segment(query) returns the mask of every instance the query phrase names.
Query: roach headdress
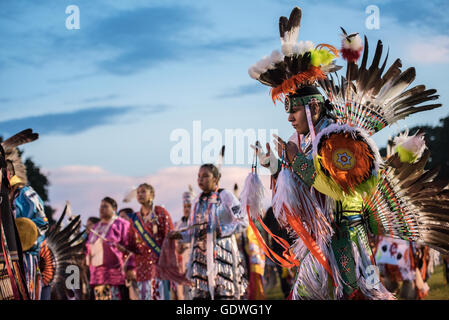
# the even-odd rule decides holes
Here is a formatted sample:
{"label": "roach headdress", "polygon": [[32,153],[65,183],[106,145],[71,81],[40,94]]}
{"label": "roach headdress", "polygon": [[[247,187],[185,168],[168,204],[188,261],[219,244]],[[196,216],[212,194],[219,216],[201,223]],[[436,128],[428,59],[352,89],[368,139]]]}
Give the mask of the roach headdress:
{"label": "roach headdress", "polygon": [[272,52],[270,56],[265,56],[258,62],[249,68],[249,75],[263,84],[272,87],[271,92],[273,103],[277,100],[281,101],[289,94],[294,94],[300,89],[305,86],[314,86],[316,81],[325,79],[328,73],[336,71],[342,67],[334,65],[334,60],[338,55],[338,50],[332,46],[327,44],[319,44],[315,46],[311,41],[298,41],[302,12],[300,8],[296,7],[292,11],[289,18],[282,16],[279,20],[279,27],[282,52],[276,50]]}

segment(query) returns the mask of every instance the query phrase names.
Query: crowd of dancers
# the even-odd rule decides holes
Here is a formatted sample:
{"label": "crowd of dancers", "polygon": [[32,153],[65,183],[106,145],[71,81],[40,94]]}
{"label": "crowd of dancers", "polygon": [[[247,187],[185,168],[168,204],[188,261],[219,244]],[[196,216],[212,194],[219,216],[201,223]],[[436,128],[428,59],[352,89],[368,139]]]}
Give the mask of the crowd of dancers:
{"label": "crowd of dancers", "polygon": [[[138,212],[128,208],[118,210],[116,201],[105,195],[100,204],[99,217],[90,219],[84,229],[79,215],[74,217],[67,205],[56,225],[49,226],[41,199],[29,185],[17,146],[37,139],[37,134],[28,129],[4,141],[0,147],[1,188],[0,207],[1,213],[0,298],[5,299],[59,299],[134,300],[263,299],[274,282],[273,275],[279,275],[282,292],[287,299],[424,299],[429,293],[428,279],[436,263],[444,262],[447,277],[449,246],[449,184],[438,177],[438,168],[425,168],[430,155],[423,133],[401,133],[388,143],[386,153],[382,155],[370,136],[412,114],[438,108],[436,90],[417,85],[408,89],[417,76],[413,67],[403,70],[399,58],[387,69],[387,57],[381,62],[383,44],[378,40],[372,62],[368,58],[368,40],[357,33],[348,34],[342,27],[341,50],[329,44],[298,41],[302,10],[296,6],[289,16],[279,19],[281,51],[276,50],[249,68],[249,76],[270,88],[272,102],[282,101],[294,132],[287,142],[275,135],[273,151],[267,143],[266,150],[257,142],[254,146],[254,161],[240,194],[220,187],[221,170],[219,165],[205,164],[199,168],[197,180],[201,193],[195,197],[191,189],[182,195],[185,215],[175,223],[165,208],[154,203],[156,192],[151,184],[143,183],[136,189],[136,198],[141,206]],[[258,174],[259,164],[271,172],[271,208],[263,206],[266,192]],[[335,78],[331,75],[342,68],[334,60],[341,55],[346,62],[346,73]]]}

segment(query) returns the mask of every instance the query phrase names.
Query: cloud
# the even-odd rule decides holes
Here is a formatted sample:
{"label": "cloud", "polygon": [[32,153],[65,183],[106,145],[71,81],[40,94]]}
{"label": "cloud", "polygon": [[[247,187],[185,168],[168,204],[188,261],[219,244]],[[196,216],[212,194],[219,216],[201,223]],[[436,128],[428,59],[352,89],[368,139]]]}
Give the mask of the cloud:
{"label": "cloud", "polygon": [[115,94],[108,94],[110,95],[86,98],[80,101],[80,103],[96,103],[106,101],[108,101],[119,97],[119,95]]}
{"label": "cloud", "polygon": [[[57,211],[54,218],[59,217],[66,200],[70,201],[74,214],[81,214],[84,222],[90,216],[98,216],[98,210],[100,202],[105,196],[110,196],[117,201],[119,208],[130,207],[137,211],[140,207],[136,200],[129,203],[122,202],[125,195],[133,188],[144,182],[150,183],[155,189],[155,204],[165,206],[174,221],[180,220],[182,213],[182,193],[188,190],[188,184],[192,185],[197,195],[200,191],[196,183],[198,166],[180,167],[170,167],[160,170],[154,174],[140,177],[128,177],[109,172],[98,166],[66,166],[58,169],[45,170],[51,183],[49,193],[51,204]],[[241,191],[245,179],[249,172],[249,168],[231,167],[224,167],[222,171],[221,187],[232,191],[235,182]],[[269,176],[260,176],[266,188],[266,196],[265,203],[268,208],[270,198],[269,187],[270,183]]]}
{"label": "cloud", "polygon": [[397,0],[393,1],[386,1],[383,3],[379,4],[381,19],[383,14],[396,18],[401,25],[412,26],[420,29],[424,28],[444,33],[446,33],[449,28],[449,17],[446,15],[449,10],[449,2],[446,0],[423,1],[419,0]]}
{"label": "cloud", "polygon": [[224,39],[219,41],[215,40],[200,46],[201,49],[217,51],[229,51],[239,49],[249,49],[261,44],[269,42],[273,42],[272,38],[265,37],[261,37],[257,38],[252,37],[250,38]]}
{"label": "cloud", "polygon": [[132,10],[120,11],[115,15],[102,19],[89,30],[85,42],[87,47],[106,47],[115,50],[116,54],[112,57],[99,61],[98,65],[101,69],[117,74],[129,74],[162,61],[174,59],[180,52],[176,49],[180,45],[176,43],[181,33],[187,31],[193,26],[198,24],[200,19],[197,11],[190,7],[175,6],[171,7],[161,7],[139,8]]}
{"label": "cloud", "polygon": [[424,38],[414,41],[408,45],[406,52],[410,60],[415,62],[431,64],[432,63],[449,63],[449,36],[437,36],[435,37]]}
{"label": "cloud", "polygon": [[[15,14],[13,22],[8,20],[0,22],[0,35],[4,41],[4,46],[10,48],[5,52],[0,52],[0,59],[5,61],[7,66],[24,65],[40,68],[46,64],[69,59],[76,65],[82,63],[84,73],[72,75],[66,79],[52,79],[52,83],[61,80],[73,81],[97,75],[99,71],[121,76],[134,74],[140,71],[157,66],[161,63],[171,61],[181,61],[187,59],[204,59],[210,51],[228,52],[232,50],[245,49],[265,43],[267,39],[222,37],[213,32],[206,33],[213,29],[215,22],[209,18],[204,9],[200,9],[192,5],[167,4],[156,6],[139,6],[118,8],[108,3],[95,5],[90,3],[80,5],[81,25],[80,30],[66,30],[59,20],[56,20],[57,12],[55,8],[41,6],[37,7],[33,6],[26,7],[7,6],[9,11],[16,13],[22,10],[22,14]],[[49,18],[36,27],[33,19],[31,24],[29,19],[36,16]],[[27,37],[27,42],[17,42],[17,39]]]}
{"label": "cloud", "polygon": [[254,94],[258,94],[264,92],[268,91],[267,90],[266,86],[262,85],[262,84],[258,82],[256,83],[246,85],[242,85],[231,89],[228,89],[228,91],[221,94],[217,95],[217,98],[223,99],[230,98],[237,98],[248,95]]}
{"label": "cloud", "polygon": [[13,134],[27,128],[32,128],[41,134],[74,134],[82,132],[98,126],[105,125],[111,123],[119,116],[129,113],[136,109],[132,107],[98,107],[63,113],[54,113],[8,120],[0,122],[0,133],[6,135]]}

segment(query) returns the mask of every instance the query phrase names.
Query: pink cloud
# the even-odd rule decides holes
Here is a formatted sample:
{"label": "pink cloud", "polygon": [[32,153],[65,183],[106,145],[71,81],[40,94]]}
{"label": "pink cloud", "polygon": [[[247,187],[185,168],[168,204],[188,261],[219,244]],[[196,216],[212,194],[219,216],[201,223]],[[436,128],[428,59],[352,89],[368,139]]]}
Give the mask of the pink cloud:
{"label": "pink cloud", "polygon": [[[141,208],[136,200],[126,204],[122,201],[126,194],[133,188],[144,182],[150,183],[155,189],[155,203],[165,206],[174,221],[178,221],[182,214],[182,193],[188,190],[188,185],[191,184],[197,195],[200,191],[196,181],[199,166],[180,167],[170,167],[162,169],[154,174],[140,177],[129,177],[109,172],[100,167],[94,166],[80,166],[67,166],[56,169],[46,170],[51,184],[49,191],[51,204],[57,211],[54,218],[59,217],[67,199],[71,203],[73,214],[81,214],[84,222],[91,216],[98,216],[98,209],[102,198],[108,195],[117,201],[119,208],[130,207],[135,210]],[[236,182],[241,193],[245,179],[249,172],[250,168],[232,167],[223,167],[220,186],[232,191]],[[269,189],[270,181],[268,176],[261,175],[261,179],[266,188],[266,207],[269,206],[271,193]]]}
{"label": "pink cloud", "polygon": [[423,63],[449,63],[449,37],[441,35],[412,42],[408,47],[407,51],[409,58],[413,61]]}

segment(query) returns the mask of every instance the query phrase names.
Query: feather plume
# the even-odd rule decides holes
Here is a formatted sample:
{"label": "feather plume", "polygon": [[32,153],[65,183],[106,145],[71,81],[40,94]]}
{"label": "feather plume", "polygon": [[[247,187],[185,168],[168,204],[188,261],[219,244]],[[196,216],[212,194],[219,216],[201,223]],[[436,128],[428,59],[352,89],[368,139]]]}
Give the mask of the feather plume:
{"label": "feather plume", "polygon": [[[414,113],[425,111],[440,107],[441,104],[421,104],[437,99],[436,90],[426,90],[424,85],[419,85],[407,90],[416,78],[416,70],[412,67],[401,72],[402,63],[400,59],[396,59],[391,66],[387,68],[388,52],[381,65],[383,46],[381,41],[377,42],[375,53],[370,64],[368,60],[369,43],[365,35],[363,49],[363,54],[360,66],[349,58],[345,77],[341,77],[341,81],[337,84],[329,75],[327,79],[317,81],[327,97],[332,103],[333,107],[332,114],[337,119],[337,123],[346,124],[364,129],[371,135],[383,128]],[[351,44],[346,42],[343,38],[343,48],[352,50]],[[361,48],[361,39],[355,44],[353,48]],[[342,29],[344,38],[348,37],[346,31]]]}
{"label": "feather plume", "polygon": [[423,153],[426,148],[424,137],[424,132],[416,133],[412,136],[408,136],[408,129],[405,133],[401,134],[394,138],[394,144],[395,144],[394,148],[398,153],[402,162],[406,161],[410,162],[414,162],[421,157]]}
{"label": "feather plume", "polygon": [[341,35],[342,39],[342,47],[341,49],[342,57],[349,62],[355,62],[360,58],[363,47],[362,40],[359,34],[355,33],[348,35],[345,30],[342,27],[343,34]]}
{"label": "feather plume", "polygon": [[130,191],[127,192],[124,197],[122,201],[125,203],[131,202],[134,199],[136,199],[137,193],[137,187],[133,186]]}
{"label": "feather plume", "polygon": [[3,147],[6,152],[10,149],[12,149],[24,144],[37,140],[39,136],[38,134],[33,132],[32,129],[27,129],[18,133],[1,143]]}
{"label": "feather plume", "polygon": [[[424,167],[429,157],[430,153],[420,141],[409,142],[417,150],[423,152],[416,162],[412,163],[401,161],[399,155],[395,154],[390,157],[381,171],[381,176],[376,188],[364,201],[364,216],[370,229],[373,233],[416,242],[428,245],[443,253],[449,253],[449,213],[446,208],[449,203],[449,183],[445,180],[437,179],[439,167],[431,170],[425,170]],[[413,139],[421,139],[418,133]]]}
{"label": "feather plume", "polygon": [[257,216],[263,218],[265,212],[263,204],[264,194],[265,194],[264,187],[257,173],[255,172],[250,172],[245,180],[243,189],[240,195],[241,201],[242,206],[245,211],[249,208],[249,214],[253,220],[257,220]]}
{"label": "feather plume", "polygon": [[4,151],[5,157],[9,172],[11,176],[15,176],[21,181],[19,183],[28,184],[26,168],[24,164],[21,159],[19,151],[17,147],[24,144],[34,141],[38,139],[39,135],[31,129],[26,129],[16,134],[2,142],[1,145]]}
{"label": "feather plume", "polygon": [[288,20],[286,17],[280,17],[279,23],[280,29],[281,44],[288,43],[295,43],[297,40],[299,35],[300,25],[302,13],[301,9],[299,7],[295,7],[292,11]]}
{"label": "feather plume", "polygon": [[220,173],[221,171],[221,169],[224,162],[225,152],[225,146],[223,145],[220,151],[219,157],[218,157],[217,161],[217,165],[216,165]]}
{"label": "feather plume", "polygon": [[79,215],[73,218],[67,226],[62,227],[62,222],[68,213],[71,213],[70,204],[67,202],[63,212],[57,223],[49,229],[46,235],[46,239],[42,246],[41,255],[46,258],[42,260],[45,265],[41,265],[41,269],[43,272],[43,277],[46,284],[54,287],[58,285],[64,284],[67,277],[66,268],[67,266],[76,264],[76,259],[84,256],[83,250],[84,246],[84,242],[82,238],[84,232],[80,232],[81,220]]}

